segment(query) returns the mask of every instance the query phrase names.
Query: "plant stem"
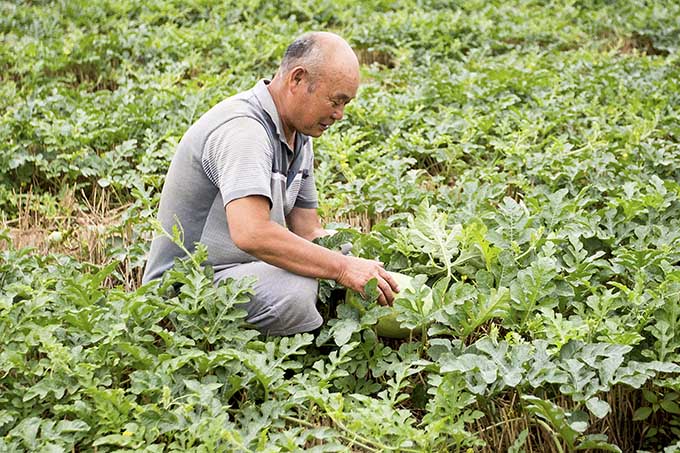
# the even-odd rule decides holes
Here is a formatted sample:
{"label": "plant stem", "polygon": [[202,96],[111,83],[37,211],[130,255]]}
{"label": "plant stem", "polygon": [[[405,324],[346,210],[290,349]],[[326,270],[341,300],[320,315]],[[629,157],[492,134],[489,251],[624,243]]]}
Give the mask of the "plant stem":
{"label": "plant stem", "polygon": [[479,434],[484,432],[488,430],[504,424],[516,421],[519,421],[525,419],[522,417],[518,417],[511,419],[502,421],[485,427],[485,428],[479,430],[474,434]]}
{"label": "plant stem", "polygon": [[[381,443],[375,440],[369,439],[354,432],[348,428],[341,422],[337,420],[327,412],[327,414],[331,419],[335,425],[343,431],[351,435],[353,438],[342,436],[343,440],[355,444],[372,452],[395,451],[413,453],[421,453],[421,450],[410,449],[398,447],[392,447]],[[302,424],[308,427],[315,427],[308,422],[289,416],[283,416],[284,419]],[[375,448],[371,447],[365,444],[373,445]],[[359,442],[355,439],[358,439],[362,442]]]}
{"label": "plant stem", "polygon": [[557,437],[554,432],[550,427],[548,424],[541,420],[537,419],[534,421],[544,428],[549,432],[551,433],[551,436],[557,448],[560,453],[564,453],[564,451]]}
{"label": "plant stem", "polygon": [[[355,444],[363,449],[373,452],[377,453],[377,452],[381,451],[364,444],[354,439],[351,439],[340,434],[340,439],[345,441],[351,444]],[[317,428],[314,424],[298,418],[290,416],[282,416],[282,418],[288,421],[302,425],[308,428]]]}

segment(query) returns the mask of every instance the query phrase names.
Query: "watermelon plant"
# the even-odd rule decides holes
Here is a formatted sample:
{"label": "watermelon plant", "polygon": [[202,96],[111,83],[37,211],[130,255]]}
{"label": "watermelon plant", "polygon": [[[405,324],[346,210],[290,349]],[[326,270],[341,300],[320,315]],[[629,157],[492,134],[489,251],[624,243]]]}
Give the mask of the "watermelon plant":
{"label": "watermelon plant", "polygon": [[[175,451],[558,452],[584,451],[671,452],[680,449],[680,126],[679,3],[673,2],[418,0],[322,1],[69,1],[0,2],[0,451],[171,452]],[[212,105],[272,74],[287,43],[300,33],[323,28],[346,36],[360,58],[363,83],[344,120],[315,142],[316,176],[324,220],[339,232],[319,242],[332,250],[351,243],[352,255],[381,260],[403,287],[392,308],[376,304],[375,281],[366,286],[363,299],[329,281],[321,281],[319,307],[326,321],[320,331],[283,338],[265,338],[243,321],[253,282],[230,280],[216,286],[202,246],[158,281],[141,286],[141,274],[152,235],[161,234],[154,219],[165,172],[184,130]]]}

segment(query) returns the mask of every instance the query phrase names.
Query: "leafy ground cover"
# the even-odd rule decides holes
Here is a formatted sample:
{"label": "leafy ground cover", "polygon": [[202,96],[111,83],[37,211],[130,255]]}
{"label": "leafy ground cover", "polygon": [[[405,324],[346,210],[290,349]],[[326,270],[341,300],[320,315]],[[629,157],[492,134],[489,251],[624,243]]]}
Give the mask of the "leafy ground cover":
{"label": "leafy ground cover", "polygon": [[[413,1],[129,1],[0,2],[0,289],[0,451],[508,451],[512,452],[623,451],[676,451],[680,446],[680,66],[678,55],[680,5],[676,2]],[[369,300],[361,310],[339,303],[340,288],[322,281],[321,308],[327,320],[320,334],[264,339],[246,325],[240,304],[249,297],[249,281],[229,281],[215,289],[201,249],[158,282],[139,284],[163,177],[176,145],[186,128],[211,105],[273,73],[286,44],[301,31],[331,29],[347,37],[361,58],[364,83],[345,120],[315,143],[322,214],[340,233],[321,242],[330,249],[351,241],[354,255],[381,259],[390,270],[416,276],[415,291],[405,292],[395,305],[400,322],[418,333],[404,341],[376,337],[376,321],[389,310]]]}

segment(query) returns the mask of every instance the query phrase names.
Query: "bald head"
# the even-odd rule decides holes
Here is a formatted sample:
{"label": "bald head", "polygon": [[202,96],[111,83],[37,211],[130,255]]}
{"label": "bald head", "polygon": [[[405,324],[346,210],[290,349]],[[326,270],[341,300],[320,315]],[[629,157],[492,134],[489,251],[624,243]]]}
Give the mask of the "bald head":
{"label": "bald head", "polygon": [[313,137],[318,137],[335,123],[343,118],[345,106],[356,96],[360,80],[358,59],[347,42],[337,35],[326,32],[316,32],[303,35],[294,41],[286,51],[278,71],[267,87],[276,107],[289,146],[293,149],[296,131]]}
{"label": "bald head", "polygon": [[310,74],[312,81],[330,72],[335,74],[340,73],[346,76],[358,77],[359,63],[355,53],[346,41],[338,35],[328,32],[312,32],[303,35],[298,38],[287,48],[278,71],[276,75],[285,77],[291,71],[298,67],[302,67]]}

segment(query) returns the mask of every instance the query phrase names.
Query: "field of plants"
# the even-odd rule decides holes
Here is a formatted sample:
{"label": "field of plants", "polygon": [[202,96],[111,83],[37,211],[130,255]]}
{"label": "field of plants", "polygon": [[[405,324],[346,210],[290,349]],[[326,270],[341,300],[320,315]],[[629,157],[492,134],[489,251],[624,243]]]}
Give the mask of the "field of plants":
{"label": "field of plants", "polygon": [[[312,0],[267,2],[263,0],[27,0],[0,2],[0,452],[283,452],[287,451],[420,452],[680,452],[680,3],[675,0],[512,0]],[[159,280],[142,286],[140,280],[151,237],[160,233],[154,220],[164,176],[177,144],[188,126],[217,102],[273,74],[286,46],[300,33],[325,29],[344,35],[360,56],[363,85],[342,121],[315,142],[317,180],[323,220],[340,233],[321,242],[330,249],[351,241],[354,255],[382,260],[388,269],[416,277],[414,291],[403,291],[395,305],[398,320],[414,332],[403,341],[376,336],[376,322],[391,310],[367,299],[349,306],[333,282],[321,281],[320,308],[327,322],[319,333],[265,339],[243,321],[252,281],[228,281],[215,288],[202,247]]]}

